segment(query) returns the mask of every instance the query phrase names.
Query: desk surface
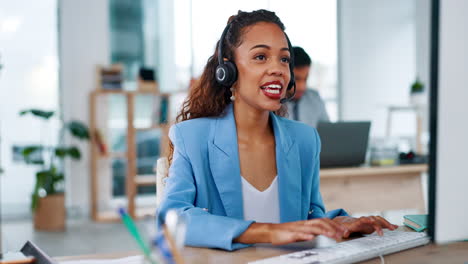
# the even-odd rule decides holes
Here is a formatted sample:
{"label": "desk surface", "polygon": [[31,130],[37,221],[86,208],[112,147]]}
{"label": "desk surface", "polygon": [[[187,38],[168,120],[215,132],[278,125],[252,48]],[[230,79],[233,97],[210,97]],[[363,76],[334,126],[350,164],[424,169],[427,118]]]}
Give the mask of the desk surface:
{"label": "desk surface", "polygon": [[[252,247],[231,252],[221,250],[202,248],[186,247],[183,253],[186,263],[201,264],[216,264],[221,263],[230,264],[245,263],[252,261],[276,256],[293,252],[307,249],[307,242],[305,243],[298,243],[293,245],[283,246],[259,245]],[[445,245],[434,245],[432,244],[403,251],[389,255],[384,256],[385,262],[391,263],[468,263],[468,242],[458,242]],[[59,261],[85,259],[94,259],[119,258],[141,254],[138,252],[127,252],[115,254],[66,257],[55,258]],[[382,263],[378,257],[361,263],[371,264],[376,263]],[[399,229],[408,230],[404,226]]]}
{"label": "desk surface", "polygon": [[419,174],[428,171],[428,164],[415,164],[413,165],[384,166],[376,167],[355,167],[333,168],[325,168],[320,170],[320,174],[321,178],[345,177],[364,176],[375,175],[377,176],[382,175],[386,175],[412,174]]}
{"label": "desk surface", "polygon": [[[402,263],[424,264],[457,263],[468,263],[468,242],[458,242],[445,245],[434,245],[432,244],[403,251],[389,255],[384,256],[385,262],[397,264]],[[247,262],[280,255],[292,252],[294,250],[268,247],[257,246],[249,248],[243,249],[233,252],[228,252],[220,250],[187,247],[184,251],[184,258],[187,260],[186,263],[197,264],[217,264],[221,263],[230,264],[247,263]],[[95,255],[68,257],[64,257],[54,258],[58,261],[93,259],[108,259],[121,258],[141,254],[138,252],[128,252],[124,253],[101,255]],[[382,262],[378,257],[361,263],[370,264],[378,264]]]}

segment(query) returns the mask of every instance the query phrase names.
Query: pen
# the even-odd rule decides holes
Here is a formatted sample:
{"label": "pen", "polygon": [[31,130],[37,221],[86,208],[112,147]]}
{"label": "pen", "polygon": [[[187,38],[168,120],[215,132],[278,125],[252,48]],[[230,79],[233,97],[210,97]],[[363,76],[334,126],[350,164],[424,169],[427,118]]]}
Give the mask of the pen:
{"label": "pen", "polygon": [[127,214],[123,208],[119,208],[119,213],[121,217],[124,224],[130,233],[134,238],[143,252],[148,261],[152,264],[156,264],[158,262],[156,262],[152,259],[150,250],[146,244],[145,244],[140,235],[133,221],[129,215]]}

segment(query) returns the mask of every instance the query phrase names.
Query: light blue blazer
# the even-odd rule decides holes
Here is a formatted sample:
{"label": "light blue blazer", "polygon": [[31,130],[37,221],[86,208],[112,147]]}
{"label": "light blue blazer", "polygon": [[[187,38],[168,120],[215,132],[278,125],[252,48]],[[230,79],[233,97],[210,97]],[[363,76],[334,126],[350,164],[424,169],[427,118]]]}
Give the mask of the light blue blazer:
{"label": "light blue blazer", "polygon": [[[249,246],[248,244],[234,243],[233,240],[245,231],[254,222],[244,220],[243,205],[237,136],[232,104],[230,104],[222,117],[199,118],[186,121],[173,125],[170,130],[169,135],[174,147],[173,158],[166,183],[164,199],[157,214],[163,218],[168,209],[176,209],[185,219],[187,224],[186,245],[200,247],[206,247],[233,250]],[[319,189],[319,165],[320,139],[315,129],[302,123],[283,118],[271,113],[270,117],[276,142],[276,158],[280,207],[280,222],[287,222],[324,217],[332,218],[338,215],[347,215],[342,209],[326,213]]]}

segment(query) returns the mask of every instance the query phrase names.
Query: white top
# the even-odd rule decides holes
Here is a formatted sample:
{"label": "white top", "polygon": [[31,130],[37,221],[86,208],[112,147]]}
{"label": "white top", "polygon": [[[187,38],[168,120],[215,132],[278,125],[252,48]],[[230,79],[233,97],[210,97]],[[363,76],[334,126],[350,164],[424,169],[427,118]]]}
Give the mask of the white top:
{"label": "white top", "polygon": [[254,187],[246,180],[241,176],[242,182],[243,205],[244,219],[247,220],[253,220],[257,222],[264,223],[280,223],[280,219],[279,202],[277,176],[274,179],[271,184],[266,190],[260,191]]}

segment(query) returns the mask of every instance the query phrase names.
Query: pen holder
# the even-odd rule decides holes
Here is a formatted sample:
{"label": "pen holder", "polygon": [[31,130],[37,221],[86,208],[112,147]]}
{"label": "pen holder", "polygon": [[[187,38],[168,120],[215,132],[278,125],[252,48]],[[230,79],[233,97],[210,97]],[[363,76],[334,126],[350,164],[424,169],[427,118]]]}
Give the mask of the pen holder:
{"label": "pen holder", "polygon": [[169,210],[166,214],[164,220],[164,224],[160,225],[152,244],[152,251],[156,259],[158,259],[158,263],[168,263],[183,264],[184,262],[181,252],[182,252],[184,245],[185,235],[186,229],[186,225],[185,221],[183,217],[179,216],[175,210]]}

